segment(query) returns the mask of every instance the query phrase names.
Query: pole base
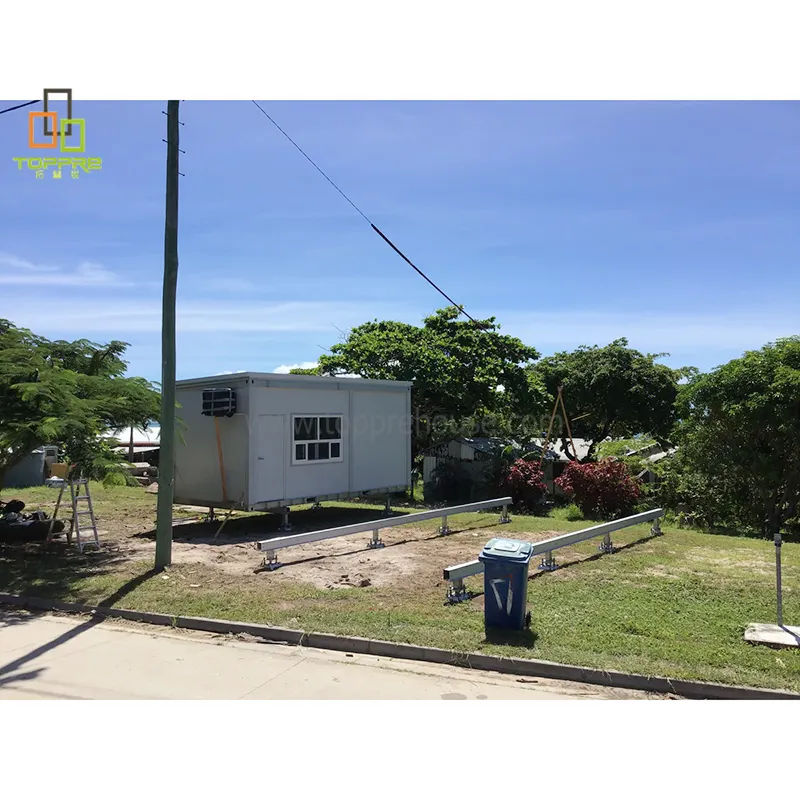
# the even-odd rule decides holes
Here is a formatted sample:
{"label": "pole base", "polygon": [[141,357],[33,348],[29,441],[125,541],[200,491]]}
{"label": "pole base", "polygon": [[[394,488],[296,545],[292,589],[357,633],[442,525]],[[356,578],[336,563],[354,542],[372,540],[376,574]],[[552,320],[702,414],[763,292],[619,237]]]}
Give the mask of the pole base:
{"label": "pole base", "polygon": [[780,626],[773,624],[753,623],[748,626],[744,634],[744,639],[752,644],[758,644],[780,649],[789,648],[800,648],[800,627],[794,626]]}

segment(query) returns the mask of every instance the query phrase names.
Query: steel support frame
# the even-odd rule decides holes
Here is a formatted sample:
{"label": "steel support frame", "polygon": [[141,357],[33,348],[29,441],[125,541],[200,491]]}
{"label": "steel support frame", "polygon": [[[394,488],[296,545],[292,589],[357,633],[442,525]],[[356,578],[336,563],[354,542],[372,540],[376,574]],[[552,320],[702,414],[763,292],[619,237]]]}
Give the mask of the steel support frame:
{"label": "steel support frame", "polygon": [[[534,543],[533,554],[543,554],[538,569],[544,571],[554,571],[559,567],[553,554],[554,550],[584,541],[595,536],[603,536],[603,540],[600,546],[600,550],[607,553],[616,552],[611,540],[611,531],[602,532],[604,528],[612,527],[612,530],[618,530],[642,523],[641,516],[657,514],[652,520],[651,535],[656,536],[664,535],[660,527],[660,519],[664,513],[662,509],[654,509],[617,522],[622,524],[604,524],[575,533],[582,534],[578,541],[569,541],[575,539],[575,534],[567,534],[558,536],[546,541]],[[479,574],[483,571],[478,561],[474,561],[452,567],[445,568],[443,578],[449,582],[448,593],[448,603],[452,594],[460,595],[460,590],[453,588],[463,586],[463,576]],[[544,550],[548,546],[552,546],[552,550]],[[597,527],[602,529],[598,532],[594,531]],[[453,572],[458,577],[450,577]]]}
{"label": "steel support frame", "polygon": [[[495,501],[482,501],[474,503],[399,516],[392,515],[392,519],[376,520],[365,523],[358,523],[337,528],[309,532],[287,537],[278,537],[273,540],[265,540],[258,542],[258,549],[262,552],[269,550],[326,540],[340,536],[373,531],[375,527],[380,528],[414,524],[433,519],[439,519],[451,515],[500,507],[511,502],[511,498],[499,498]],[[284,520],[288,522],[288,507],[284,512]]]}

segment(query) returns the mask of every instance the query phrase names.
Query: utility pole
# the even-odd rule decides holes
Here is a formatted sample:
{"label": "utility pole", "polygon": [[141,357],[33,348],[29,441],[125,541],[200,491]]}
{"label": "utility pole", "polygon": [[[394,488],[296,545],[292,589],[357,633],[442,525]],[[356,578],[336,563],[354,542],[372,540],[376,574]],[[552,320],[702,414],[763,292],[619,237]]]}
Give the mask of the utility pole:
{"label": "utility pole", "polygon": [[176,298],[178,263],[179,135],[179,100],[168,101],[167,120],[166,217],[165,224],[164,273],[162,311],[162,344],[161,419],[155,563],[156,571],[171,565],[172,550],[175,440],[176,312]]}

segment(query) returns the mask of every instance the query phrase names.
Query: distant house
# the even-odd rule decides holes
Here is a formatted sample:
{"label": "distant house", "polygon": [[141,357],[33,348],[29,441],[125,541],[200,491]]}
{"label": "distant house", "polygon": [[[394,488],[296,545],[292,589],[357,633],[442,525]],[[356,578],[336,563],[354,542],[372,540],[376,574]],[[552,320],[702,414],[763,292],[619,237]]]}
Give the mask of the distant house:
{"label": "distant house", "polygon": [[2,488],[24,488],[43,485],[51,473],[51,466],[58,461],[59,451],[58,447],[54,445],[47,445],[33,451],[6,472],[2,482]]}
{"label": "distant house", "polygon": [[654,469],[655,464],[663,460],[672,456],[677,451],[677,447],[665,448],[657,443],[652,445],[638,450],[629,450],[625,456],[631,456],[635,455],[644,458],[647,465],[645,469],[638,473],[636,477],[644,483],[652,484],[660,482],[661,478]]}
{"label": "distant house", "polygon": [[127,427],[122,429],[108,432],[107,437],[114,450],[124,455],[129,462],[136,464],[144,463],[157,465],[160,448],[160,427],[144,429]]}
{"label": "distant house", "polygon": [[[510,444],[521,455],[533,453],[541,457],[544,439],[538,438],[524,443],[498,438],[466,438],[458,437],[425,451],[423,462],[423,483],[427,484],[431,481],[434,470],[444,462],[459,463],[464,471],[477,483],[482,479],[485,468],[495,454]],[[564,451],[560,440],[549,444],[543,464],[544,478],[549,495],[562,495],[555,483],[555,479],[559,477],[570,460]],[[591,444],[589,440],[573,439],[578,458],[585,458]]]}

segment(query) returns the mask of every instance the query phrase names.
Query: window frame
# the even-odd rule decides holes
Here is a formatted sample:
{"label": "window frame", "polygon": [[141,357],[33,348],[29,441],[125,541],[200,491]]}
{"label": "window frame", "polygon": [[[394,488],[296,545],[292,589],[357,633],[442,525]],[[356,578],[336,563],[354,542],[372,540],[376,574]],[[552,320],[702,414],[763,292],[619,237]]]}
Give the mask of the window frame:
{"label": "window frame", "polygon": [[[343,424],[344,415],[340,413],[299,413],[291,415],[291,466],[317,465],[343,462],[344,447]],[[316,419],[317,438],[312,440],[295,440],[295,419]],[[339,443],[339,456],[322,459],[308,459],[308,446],[314,444],[331,444]],[[325,439],[319,438],[320,432],[320,422],[321,418],[337,418],[339,422],[339,431],[340,437],[336,439]],[[306,458],[300,460],[296,456],[296,449],[299,444],[306,445]]]}

